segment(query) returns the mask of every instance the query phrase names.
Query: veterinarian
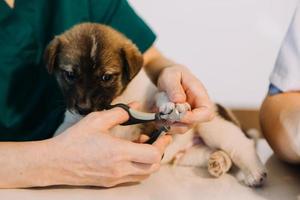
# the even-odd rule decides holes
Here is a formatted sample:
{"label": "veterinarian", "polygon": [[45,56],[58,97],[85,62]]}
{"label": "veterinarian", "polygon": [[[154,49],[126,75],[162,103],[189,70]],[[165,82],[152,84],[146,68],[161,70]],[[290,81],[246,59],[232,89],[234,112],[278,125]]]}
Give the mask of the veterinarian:
{"label": "veterinarian", "polygon": [[262,105],[261,110],[260,117],[263,133],[276,154],[283,160],[292,163],[300,163],[300,83],[300,4],[298,0],[298,6],[295,11],[293,18],[280,49],[275,66],[270,78],[270,82],[269,92]]}
{"label": "veterinarian", "polygon": [[0,141],[0,188],[10,188],[55,185],[91,185],[108,187],[127,182],[138,182],[146,178],[159,168],[161,157],[170,140],[169,136],[162,137],[153,145],[124,141],[109,135],[109,129],[127,120],[129,116],[121,109],[117,108],[107,111],[91,113],[78,123],[57,137],[51,138],[56,129],[62,121],[65,109],[60,103],[64,101],[55,79],[47,74],[43,61],[43,52],[46,46],[53,37],[81,22],[95,22],[107,24],[122,32],[133,41],[144,54],[145,68],[150,78],[161,90],[165,90],[173,102],[189,102],[193,109],[173,130],[184,132],[196,122],[204,122],[213,118],[212,104],[204,88],[200,82],[187,68],[164,57],[154,46],[155,35],[151,30],[133,10],[125,0],[28,0],[24,1],[0,0]]}

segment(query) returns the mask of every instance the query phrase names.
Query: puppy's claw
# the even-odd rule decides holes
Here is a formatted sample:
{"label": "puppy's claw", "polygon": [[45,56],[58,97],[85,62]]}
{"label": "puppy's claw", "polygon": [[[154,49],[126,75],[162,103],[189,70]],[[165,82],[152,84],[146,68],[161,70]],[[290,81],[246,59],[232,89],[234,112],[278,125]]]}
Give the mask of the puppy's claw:
{"label": "puppy's claw", "polygon": [[191,106],[187,103],[177,103],[175,109],[178,111],[179,115],[179,121],[183,118],[186,113],[186,112],[191,110]]}
{"label": "puppy's claw", "polygon": [[258,171],[255,173],[250,173],[246,176],[245,177],[244,181],[247,186],[254,187],[261,187],[264,183],[265,182],[267,177],[267,173],[264,168],[264,170],[262,171]]}
{"label": "puppy's claw", "polygon": [[186,113],[186,112],[191,110],[191,106],[187,103],[177,103],[175,108],[176,108],[179,113]]}
{"label": "puppy's claw", "polygon": [[175,104],[172,102],[167,102],[163,104],[159,107],[159,112],[165,114],[170,114],[175,108]]}

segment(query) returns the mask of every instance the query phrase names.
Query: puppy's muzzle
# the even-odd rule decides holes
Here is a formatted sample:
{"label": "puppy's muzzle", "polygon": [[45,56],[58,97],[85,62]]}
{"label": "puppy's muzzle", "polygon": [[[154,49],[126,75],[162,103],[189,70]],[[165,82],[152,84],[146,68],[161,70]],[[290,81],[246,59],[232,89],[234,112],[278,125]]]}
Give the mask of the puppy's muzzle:
{"label": "puppy's muzzle", "polygon": [[79,113],[78,114],[82,115],[86,115],[92,112],[93,110],[89,107],[79,106],[81,105],[76,104],[75,106],[75,110]]}

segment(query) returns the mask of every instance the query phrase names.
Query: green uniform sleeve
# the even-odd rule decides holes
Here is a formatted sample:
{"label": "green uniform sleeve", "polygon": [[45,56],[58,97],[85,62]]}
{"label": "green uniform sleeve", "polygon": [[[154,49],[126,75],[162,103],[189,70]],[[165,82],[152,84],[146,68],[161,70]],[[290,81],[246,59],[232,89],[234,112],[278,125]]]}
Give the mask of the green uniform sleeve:
{"label": "green uniform sleeve", "polygon": [[[92,19],[93,21],[106,24],[112,27],[121,32],[133,41],[138,47],[141,52],[145,52],[149,48],[151,47],[154,42],[156,38],[155,34],[153,32],[145,22],[139,17],[126,0],[108,0],[106,5],[100,3],[96,0],[91,0]],[[97,11],[103,10],[103,6],[107,7],[104,16],[102,12]]]}

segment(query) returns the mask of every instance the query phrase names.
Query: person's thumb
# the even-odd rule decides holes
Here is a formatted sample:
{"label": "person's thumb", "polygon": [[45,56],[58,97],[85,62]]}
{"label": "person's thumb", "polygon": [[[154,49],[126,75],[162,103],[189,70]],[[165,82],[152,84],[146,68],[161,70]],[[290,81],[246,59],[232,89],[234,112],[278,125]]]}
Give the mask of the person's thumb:
{"label": "person's thumb", "polygon": [[186,101],[186,96],[184,91],[181,85],[182,84],[172,83],[174,84],[169,84],[167,88],[166,87],[166,92],[171,102],[180,103],[182,103]]}
{"label": "person's thumb", "polygon": [[[129,119],[129,115],[128,114],[124,109],[117,107],[115,107],[115,108],[101,112],[101,118],[102,128],[106,130],[112,128],[117,125],[121,124],[125,122]],[[132,108],[137,109],[141,106],[140,105],[138,102],[132,102],[127,105]]]}
{"label": "person's thumb", "polygon": [[161,153],[162,155],[165,151],[165,150],[167,147],[172,141],[172,136],[170,135],[166,135],[159,137],[153,144],[153,146],[157,147],[158,149]]}
{"label": "person's thumb", "polygon": [[125,122],[129,119],[129,116],[127,112],[121,108],[117,107],[114,108],[109,110],[106,110],[99,113],[98,118],[99,119],[95,121],[98,121],[101,125],[101,129],[106,130],[107,130],[117,125],[121,124]]}
{"label": "person's thumb", "polygon": [[167,94],[170,100],[171,101],[177,103],[182,103],[186,101],[186,96],[183,88],[181,84],[181,77],[179,76],[177,77],[165,77],[163,81],[162,81],[160,85],[160,89],[164,90]]}

